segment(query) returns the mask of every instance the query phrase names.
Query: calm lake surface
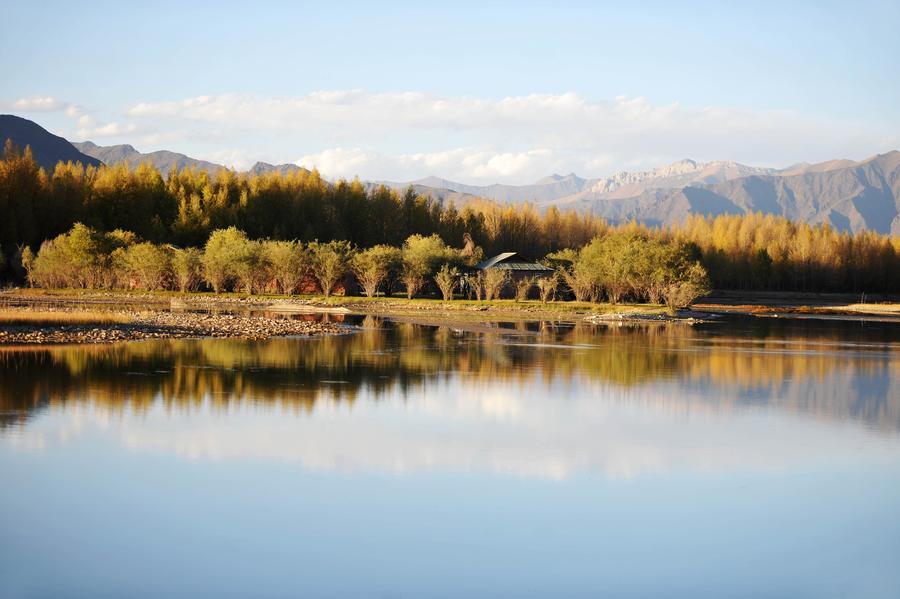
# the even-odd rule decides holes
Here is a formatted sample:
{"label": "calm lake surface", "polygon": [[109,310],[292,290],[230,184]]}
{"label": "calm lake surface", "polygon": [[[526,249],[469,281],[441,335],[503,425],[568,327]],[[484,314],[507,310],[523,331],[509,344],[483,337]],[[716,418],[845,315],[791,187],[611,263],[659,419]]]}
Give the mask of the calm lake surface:
{"label": "calm lake surface", "polygon": [[316,339],[242,340],[173,340],[94,346],[0,350],[0,597],[685,597],[900,598],[900,326],[887,324],[750,319],[690,326],[503,325],[472,332],[368,319],[360,333]]}

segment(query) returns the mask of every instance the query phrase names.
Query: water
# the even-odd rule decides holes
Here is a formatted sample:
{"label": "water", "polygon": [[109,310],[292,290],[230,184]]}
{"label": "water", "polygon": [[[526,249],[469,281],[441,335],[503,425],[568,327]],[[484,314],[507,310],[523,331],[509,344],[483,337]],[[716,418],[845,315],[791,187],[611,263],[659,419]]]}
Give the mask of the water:
{"label": "water", "polygon": [[320,339],[163,341],[0,352],[0,597],[828,597],[897,598],[900,594],[900,327],[884,323],[789,322],[750,320],[690,326],[559,326],[537,323],[476,326],[472,332],[366,319],[362,333]]}

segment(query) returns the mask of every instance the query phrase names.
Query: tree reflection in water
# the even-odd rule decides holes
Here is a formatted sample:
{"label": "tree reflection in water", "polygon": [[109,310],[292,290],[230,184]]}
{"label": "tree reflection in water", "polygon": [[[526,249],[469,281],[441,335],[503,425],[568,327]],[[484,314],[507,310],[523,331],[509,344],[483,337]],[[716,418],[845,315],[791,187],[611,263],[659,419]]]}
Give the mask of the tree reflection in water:
{"label": "tree reflection in water", "polygon": [[247,402],[276,405],[297,414],[313,411],[319,401],[339,401],[352,405],[362,392],[377,399],[398,389],[403,397],[449,377],[463,377],[472,387],[499,381],[519,385],[523,393],[536,385],[599,384],[602,388],[632,388],[664,383],[686,391],[678,394],[642,394],[630,401],[650,401],[669,411],[726,410],[761,405],[823,418],[854,419],[883,430],[900,430],[900,383],[897,374],[900,363],[900,330],[892,325],[748,320],[690,326],[655,324],[625,325],[560,324],[549,322],[482,324],[467,333],[448,326],[427,326],[389,321],[369,316],[356,334],[309,339],[232,340],[161,340],[108,345],[0,349],[0,427],[16,426],[43,409],[67,402],[84,402],[113,412],[126,409],[141,412],[160,402],[171,409],[184,410],[202,406],[216,410]]}

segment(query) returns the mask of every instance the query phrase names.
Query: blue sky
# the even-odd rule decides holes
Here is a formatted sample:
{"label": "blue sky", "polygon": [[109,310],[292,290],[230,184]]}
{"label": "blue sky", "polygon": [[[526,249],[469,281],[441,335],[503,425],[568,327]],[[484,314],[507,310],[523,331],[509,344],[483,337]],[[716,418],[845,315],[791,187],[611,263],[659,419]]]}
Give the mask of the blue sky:
{"label": "blue sky", "polygon": [[619,169],[644,169],[681,158],[727,159],[769,166],[842,157],[858,158],[900,147],[900,2],[845,3],[445,3],[191,3],[6,3],[0,28],[0,110],[29,117],[71,140],[90,139],[100,144],[131,143],[142,151],[166,148],[244,168],[256,160],[315,164],[328,175],[410,179],[431,174],[473,182],[528,182],[555,171],[599,177]]}

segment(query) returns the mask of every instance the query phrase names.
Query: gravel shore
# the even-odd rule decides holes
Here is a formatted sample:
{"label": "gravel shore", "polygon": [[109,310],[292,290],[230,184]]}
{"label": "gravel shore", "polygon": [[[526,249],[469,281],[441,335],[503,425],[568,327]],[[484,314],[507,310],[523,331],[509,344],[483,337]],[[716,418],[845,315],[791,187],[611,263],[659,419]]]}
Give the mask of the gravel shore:
{"label": "gravel shore", "polygon": [[150,312],[121,312],[127,322],[116,323],[64,324],[12,324],[0,325],[0,344],[50,344],[73,343],[99,343],[132,340],[169,338],[223,337],[255,339],[283,336],[304,336],[345,333],[352,327],[333,323],[309,321],[280,317],[233,314],[182,313],[176,312],[154,311]]}

